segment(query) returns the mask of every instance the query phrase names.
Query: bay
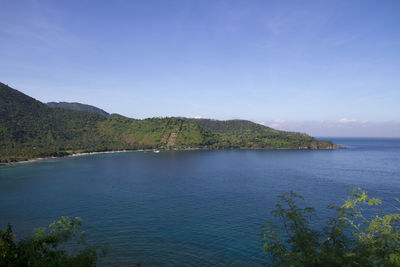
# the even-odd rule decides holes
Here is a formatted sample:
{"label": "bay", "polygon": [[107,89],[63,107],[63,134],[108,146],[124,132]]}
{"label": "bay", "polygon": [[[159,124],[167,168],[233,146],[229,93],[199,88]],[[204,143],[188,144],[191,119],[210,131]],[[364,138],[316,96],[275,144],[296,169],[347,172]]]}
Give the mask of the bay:
{"label": "bay", "polygon": [[[348,189],[358,186],[368,191],[371,196],[382,198],[385,203],[393,203],[394,197],[400,197],[400,139],[391,138],[327,138],[341,145],[346,145],[349,149],[337,150],[276,150],[242,151],[238,150],[216,151],[183,151],[152,153],[136,152],[95,155],[56,159],[4,167],[0,167],[0,228],[4,228],[8,222],[12,224],[18,236],[31,234],[34,227],[44,226],[63,215],[83,218],[88,242],[100,244],[108,243],[110,248],[106,257],[99,262],[102,266],[131,266],[135,263],[140,263],[144,266],[226,265],[230,261],[235,264],[258,265],[266,261],[259,236],[261,231],[259,227],[265,222],[273,219],[270,214],[279,194],[292,190],[304,196],[307,204],[315,207],[322,220],[331,214],[328,205],[332,203],[340,204],[346,199]],[[393,209],[392,204],[383,204],[387,210]]]}

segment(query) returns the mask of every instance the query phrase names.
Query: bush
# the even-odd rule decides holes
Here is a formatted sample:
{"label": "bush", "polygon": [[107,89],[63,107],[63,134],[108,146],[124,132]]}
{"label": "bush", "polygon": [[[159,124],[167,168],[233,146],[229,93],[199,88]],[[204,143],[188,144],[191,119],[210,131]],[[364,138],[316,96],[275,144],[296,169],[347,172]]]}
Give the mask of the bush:
{"label": "bush", "polygon": [[[15,235],[12,234],[12,228],[9,224],[5,230],[0,231],[0,266],[94,266],[98,258],[105,255],[105,249],[97,246],[87,245],[84,238],[84,232],[79,230],[82,221],[79,217],[73,218],[63,216],[61,219],[52,223],[46,228],[36,228],[33,236],[25,238],[17,242],[15,240]],[[59,247],[70,247],[64,245],[67,244],[73,246],[73,250],[67,250]]]}
{"label": "bush", "polygon": [[[369,209],[380,205],[382,200],[368,197],[365,191],[358,188],[352,190],[350,195],[342,206],[332,206],[336,212],[336,216],[330,219],[326,227],[322,230],[317,230],[312,227],[315,223],[314,209],[310,207],[302,208],[297,205],[295,201],[304,199],[292,191],[279,196],[280,201],[271,213],[280,220],[281,224],[277,225],[269,222],[264,225],[265,230],[262,234],[262,238],[265,242],[264,249],[269,259],[274,266],[400,266],[400,213],[385,214],[377,209],[374,213]],[[373,216],[366,216],[366,214],[373,214]]]}

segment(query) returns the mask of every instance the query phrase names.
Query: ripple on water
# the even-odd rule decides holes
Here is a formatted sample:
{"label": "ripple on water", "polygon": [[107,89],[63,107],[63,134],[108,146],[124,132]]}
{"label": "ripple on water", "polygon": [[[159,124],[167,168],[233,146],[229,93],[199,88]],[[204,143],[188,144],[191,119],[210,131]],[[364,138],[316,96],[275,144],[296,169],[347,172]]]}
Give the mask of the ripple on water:
{"label": "ripple on water", "polygon": [[308,204],[317,208],[321,216],[327,216],[331,212],[327,207],[330,203],[344,200],[348,187],[360,185],[376,196],[388,201],[396,197],[400,189],[400,152],[399,139],[388,140],[360,139],[339,139],[337,143],[348,145],[351,149],[334,151],[205,151],[184,152],[108,154],[64,159],[0,168],[0,226],[4,227],[7,222],[11,222],[18,233],[29,234],[33,227],[45,225],[62,215],[83,217],[88,240],[98,244],[108,243],[110,248],[107,257],[101,260],[99,266],[131,266],[136,262],[145,266],[223,266],[230,261],[238,265],[259,265],[265,260],[259,235],[261,225],[266,221],[272,220],[270,212],[276,202],[276,195],[292,189],[304,196]]}

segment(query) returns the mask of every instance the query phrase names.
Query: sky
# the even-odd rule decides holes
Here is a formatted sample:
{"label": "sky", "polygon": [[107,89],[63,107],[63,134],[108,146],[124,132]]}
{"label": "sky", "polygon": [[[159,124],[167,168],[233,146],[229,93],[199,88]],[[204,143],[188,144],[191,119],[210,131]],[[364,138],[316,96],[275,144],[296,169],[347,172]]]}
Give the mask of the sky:
{"label": "sky", "polygon": [[169,0],[123,1],[73,1],[0,0],[0,81],[43,102],[56,101],[78,102],[97,106],[111,113],[116,113],[135,118],[178,116],[220,119],[246,119],[279,129],[299,131],[318,136],[373,136],[400,137],[400,0],[390,0],[272,1]]}

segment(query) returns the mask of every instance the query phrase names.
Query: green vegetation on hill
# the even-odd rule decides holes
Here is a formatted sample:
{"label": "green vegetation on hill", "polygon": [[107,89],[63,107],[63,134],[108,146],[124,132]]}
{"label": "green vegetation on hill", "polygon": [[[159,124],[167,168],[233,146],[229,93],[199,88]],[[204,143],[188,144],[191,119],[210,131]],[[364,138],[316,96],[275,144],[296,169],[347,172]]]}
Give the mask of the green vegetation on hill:
{"label": "green vegetation on hill", "polygon": [[69,155],[73,153],[118,150],[153,149],[190,149],[194,148],[209,149],[275,149],[279,148],[294,149],[331,149],[337,147],[329,141],[320,141],[308,135],[290,132],[279,131],[249,121],[237,120],[225,121],[188,119],[184,118],[152,118],[140,120],[132,119],[117,115],[103,116],[93,112],[72,110],[61,108],[52,108],[0,82],[0,163],[25,160],[40,157]]}
{"label": "green vegetation on hill", "polygon": [[72,102],[74,103],[64,102],[49,102],[46,104],[50,107],[57,108],[62,108],[66,109],[82,111],[86,111],[99,114],[102,115],[110,115],[107,112],[99,108],[89,105],[78,103]]}
{"label": "green vegetation on hill", "polygon": [[207,119],[186,119],[189,121],[195,123],[204,129],[214,133],[214,135],[218,141],[213,144],[214,149],[215,148],[261,149],[326,149],[339,148],[328,141],[320,141],[308,135],[299,133],[282,131],[277,130],[245,120],[234,120],[222,121]]}

